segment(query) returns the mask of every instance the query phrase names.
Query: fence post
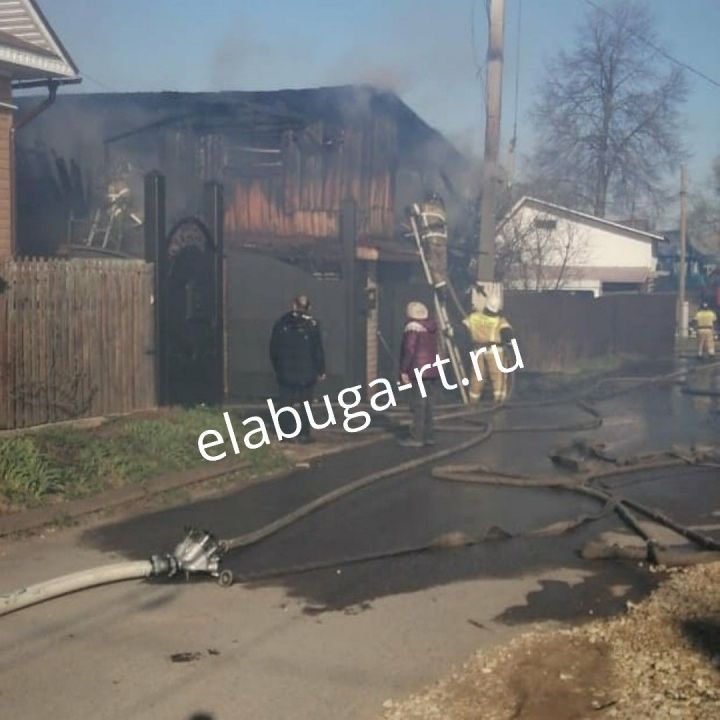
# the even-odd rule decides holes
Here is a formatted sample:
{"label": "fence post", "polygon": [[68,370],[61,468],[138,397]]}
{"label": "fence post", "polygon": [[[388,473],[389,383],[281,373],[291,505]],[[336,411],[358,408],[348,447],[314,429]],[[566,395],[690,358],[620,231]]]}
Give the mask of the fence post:
{"label": "fence post", "polygon": [[203,211],[204,219],[213,239],[214,249],[213,286],[215,295],[213,299],[213,322],[215,346],[215,365],[213,377],[213,399],[218,405],[223,402],[227,390],[226,365],[227,330],[225,320],[225,301],[224,240],[224,200],[222,184],[215,182],[209,182],[204,185],[203,194]]}
{"label": "fence post", "polygon": [[154,264],[154,284],[153,291],[154,313],[154,346],[152,352],[154,356],[155,391],[157,405],[166,404],[168,397],[166,301],[167,297],[167,251],[165,178],[160,172],[153,172],[145,175],[144,188],[144,209],[145,213],[144,232],[145,260]]}
{"label": "fence post", "polygon": [[340,237],[342,249],[342,273],[344,290],[345,308],[346,355],[344,383],[348,385],[356,384],[358,362],[356,354],[358,345],[357,338],[358,319],[357,314],[357,265],[356,256],[357,234],[357,206],[353,199],[348,198],[342,201],[340,209]]}

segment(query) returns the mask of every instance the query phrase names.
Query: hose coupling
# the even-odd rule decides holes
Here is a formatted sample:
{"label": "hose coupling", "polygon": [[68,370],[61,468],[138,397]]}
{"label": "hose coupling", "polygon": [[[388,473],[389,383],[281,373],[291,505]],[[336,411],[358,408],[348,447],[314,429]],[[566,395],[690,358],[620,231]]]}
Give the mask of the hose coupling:
{"label": "hose coupling", "polygon": [[179,570],[177,561],[174,556],[167,554],[163,555],[153,555],[150,557],[150,561],[152,568],[151,575],[152,577],[161,576],[173,577]]}
{"label": "hose coupling", "polygon": [[226,551],[224,544],[208,531],[192,527],[186,529],[186,535],[176,547],[171,556],[171,561],[175,566],[174,572],[183,572],[188,576],[193,573],[206,573],[218,578],[220,571],[220,564]]}

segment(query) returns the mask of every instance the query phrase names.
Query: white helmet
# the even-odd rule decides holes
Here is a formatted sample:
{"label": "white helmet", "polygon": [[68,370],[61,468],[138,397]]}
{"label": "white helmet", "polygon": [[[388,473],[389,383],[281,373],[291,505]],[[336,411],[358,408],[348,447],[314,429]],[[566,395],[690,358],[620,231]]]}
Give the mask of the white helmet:
{"label": "white helmet", "polygon": [[429,316],[428,308],[421,302],[417,301],[413,301],[407,304],[406,315],[409,320],[414,320],[418,321],[427,320]]}

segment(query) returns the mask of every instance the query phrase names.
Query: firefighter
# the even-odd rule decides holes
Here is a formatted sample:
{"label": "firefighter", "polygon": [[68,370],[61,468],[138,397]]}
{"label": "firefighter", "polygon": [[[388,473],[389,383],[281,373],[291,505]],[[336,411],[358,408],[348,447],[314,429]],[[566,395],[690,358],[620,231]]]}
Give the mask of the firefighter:
{"label": "firefighter", "polygon": [[[507,376],[500,370],[501,363],[504,367],[505,350],[504,346],[510,343],[514,336],[512,328],[507,319],[500,314],[500,304],[495,298],[488,298],[482,311],[476,310],[466,317],[463,322],[469,332],[474,349],[473,356],[476,360],[477,368],[473,362],[474,373],[471,373],[469,392],[471,402],[477,402],[481,397],[485,384],[488,378],[492,387],[494,402],[498,405],[507,399]],[[476,352],[484,348],[485,352]]]}
{"label": "firefighter", "polygon": [[[298,442],[305,443],[311,442],[309,419],[303,408],[305,402],[312,403],[316,383],[325,379],[325,358],[319,322],[310,314],[310,301],[307,296],[301,295],[295,298],[291,311],[283,315],[274,325],[270,342],[270,357],[279,388],[279,401],[285,407],[293,407],[297,410],[302,422]],[[282,428],[287,434],[288,428]]]}
{"label": "firefighter", "polygon": [[106,195],[107,202],[111,210],[111,215],[119,215],[123,213],[126,206],[131,205],[131,193],[130,184],[131,168],[129,164],[124,163],[117,166],[114,170],[107,188]]}
{"label": "firefighter", "polygon": [[439,391],[438,382],[440,374],[435,362],[438,356],[437,324],[430,318],[427,306],[418,301],[411,301],[406,308],[406,322],[403,333],[400,361],[400,380],[404,388],[411,389],[410,404],[412,419],[409,439],[400,442],[401,446],[417,448],[435,444],[433,414],[436,397]]}
{"label": "firefighter", "polygon": [[693,321],[696,328],[698,347],[697,345],[698,358],[703,359],[706,352],[709,358],[714,358],[715,352],[715,345],[714,340],[715,330],[715,326],[717,322],[717,315],[709,306],[707,302],[703,301],[700,308],[696,314]]}
{"label": "firefighter", "polygon": [[447,264],[447,246],[448,242],[447,219],[444,201],[439,194],[432,192],[427,194],[424,202],[412,207],[418,219],[418,226],[434,287],[441,293],[446,289],[448,277]]}

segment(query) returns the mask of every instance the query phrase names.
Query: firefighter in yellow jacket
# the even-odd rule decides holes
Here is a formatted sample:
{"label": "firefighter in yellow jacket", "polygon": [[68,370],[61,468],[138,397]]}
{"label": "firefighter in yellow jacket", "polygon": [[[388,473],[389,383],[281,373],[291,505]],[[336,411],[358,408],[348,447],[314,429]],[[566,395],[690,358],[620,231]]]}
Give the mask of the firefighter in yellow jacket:
{"label": "firefighter in yellow jacket", "polygon": [[492,387],[494,401],[498,404],[504,402],[507,396],[507,375],[501,371],[495,356],[491,350],[495,346],[498,360],[504,365],[505,347],[513,338],[513,330],[507,319],[500,314],[500,303],[489,297],[482,312],[477,310],[466,317],[463,322],[468,329],[475,351],[484,348],[488,351],[477,355],[477,367],[480,371],[479,378],[476,371],[471,373],[469,393],[471,402],[477,402],[481,396],[486,382],[489,378]]}
{"label": "firefighter in yellow jacket", "polygon": [[714,358],[715,354],[715,345],[714,341],[715,331],[715,326],[717,322],[717,314],[711,309],[710,309],[707,302],[702,302],[700,310],[696,314],[694,318],[694,323],[696,327],[698,344],[697,349],[698,357],[702,359],[707,351],[708,358]]}
{"label": "firefighter in yellow jacket", "polygon": [[437,193],[431,192],[426,197],[425,202],[412,206],[411,211],[416,217],[418,221],[418,229],[434,287],[441,292],[445,291],[448,279],[448,263],[447,259],[448,237],[447,216],[444,201]]}

